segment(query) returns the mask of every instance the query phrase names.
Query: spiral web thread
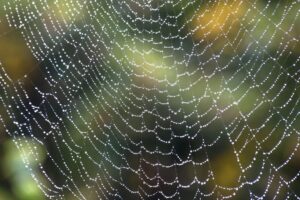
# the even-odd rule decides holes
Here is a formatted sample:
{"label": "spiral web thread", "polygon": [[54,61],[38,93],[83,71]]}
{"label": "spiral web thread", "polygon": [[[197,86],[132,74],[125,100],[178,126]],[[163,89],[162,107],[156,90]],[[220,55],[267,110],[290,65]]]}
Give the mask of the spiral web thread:
{"label": "spiral web thread", "polygon": [[152,199],[238,199],[242,197],[253,199],[299,199],[299,147],[300,141],[299,132],[300,124],[299,81],[300,77],[299,62],[299,20],[299,1],[211,1],[109,0],[38,0],[34,1],[12,0],[5,3],[4,10],[8,24],[19,30],[39,65],[16,81],[12,80],[2,64],[0,78],[1,90],[0,99],[5,111],[1,112],[1,125],[14,140],[21,153],[23,148],[21,140],[30,138],[35,143],[30,143],[30,156],[37,159],[43,153],[36,150],[42,145],[47,159],[32,166],[24,155],[24,163],[41,190],[50,199]]}

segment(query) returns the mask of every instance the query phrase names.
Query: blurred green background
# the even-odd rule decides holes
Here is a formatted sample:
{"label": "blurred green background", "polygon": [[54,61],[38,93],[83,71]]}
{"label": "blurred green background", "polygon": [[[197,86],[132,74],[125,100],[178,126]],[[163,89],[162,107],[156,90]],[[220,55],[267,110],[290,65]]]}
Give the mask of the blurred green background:
{"label": "blurred green background", "polygon": [[[277,165],[288,159],[295,148],[296,152],[287,168],[280,170],[279,174],[290,179],[300,168],[300,151],[298,151],[300,122],[298,113],[300,105],[298,101],[300,96],[299,85],[293,80],[299,80],[299,60],[300,52],[299,37],[300,33],[299,4],[293,1],[269,1],[258,0],[254,2],[242,1],[196,1],[192,7],[186,7],[184,14],[176,22],[176,26],[167,30],[154,24],[146,26],[135,24],[131,25],[141,28],[162,31],[157,37],[144,32],[137,34],[128,32],[125,39],[118,28],[125,25],[117,20],[115,25],[107,28],[106,33],[114,37],[116,44],[110,44],[109,38],[103,37],[104,44],[108,44],[114,57],[109,57],[107,52],[102,53],[108,58],[101,65],[111,67],[112,71],[104,71],[103,75],[121,85],[114,93],[116,98],[124,99],[126,92],[124,85],[131,83],[129,79],[121,79],[114,75],[114,71],[131,71],[148,76],[133,81],[138,85],[150,88],[166,89],[171,94],[181,94],[182,98],[174,99],[170,105],[174,110],[181,108],[187,113],[191,113],[196,107],[199,111],[198,115],[213,106],[212,99],[216,99],[218,108],[225,108],[246,94],[245,98],[238,103],[239,110],[231,109],[221,114],[225,124],[230,122],[241,113],[247,115],[263,100],[262,93],[272,87],[274,91],[266,93],[267,99],[275,99],[273,103],[288,120],[293,128],[278,151],[268,157]],[[26,136],[19,137],[14,134],[16,145],[6,129],[10,122],[6,112],[6,107],[0,105],[1,122],[0,129],[0,200],[13,199],[19,200],[46,199],[31,175],[35,174],[40,182],[44,180],[38,169],[38,163],[42,163],[46,169],[48,165],[45,146],[40,145],[30,137]],[[26,91],[30,91],[37,86],[41,76],[45,76],[40,68],[45,68],[36,58],[28,46],[22,33],[23,29],[9,25],[4,7],[8,2],[0,1],[0,57],[1,65],[14,83],[21,81]],[[215,181],[226,188],[238,185],[237,180],[241,173],[232,149],[227,141],[209,150],[211,164],[215,174]],[[77,116],[75,111],[70,113],[74,122],[84,131],[88,122],[92,136],[97,133],[99,123],[106,123],[115,117],[114,122],[123,127],[115,115],[109,116],[105,113],[107,106],[101,107],[93,92],[83,84],[83,88],[90,101],[94,103],[103,119],[97,121],[89,111],[80,103],[81,97],[74,103],[81,112],[81,116]],[[70,0],[63,0],[55,3],[49,0],[49,8],[43,10],[45,16],[49,11],[60,22],[70,20],[79,26],[84,26],[84,22],[91,14],[88,7],[76,14],[76,5],[69,9]],[[273,148],[280,139],[286,124],[272,118],[257,136],[262,148],[267,151]],[[197,56],[191,57],[188,68],[189,72],[201,69],[192,76],[183,76],[178,78],[177,74],[187,70],[186,66],[174,58],[186,58],[184,53],[163,49],[167,45],[175,47],[182,45],[188,51],[192,49],[199,54],[209,43],[213,52],[199,56],[205,64],[200,69],[197,63]],[[248,142],[246,153],[240,153],[241,163],[249,163],[256,152],[257,144],[250,139],[252,134],[247,129],[239,131],[243,134],[236,144],[237,148]],[[255,115],[248,118],[249,125],[257,129],[274,110],[266,103],[254,111]],[[152,45],[151,42],[143,43],[136,38],[160,40],[161,35],[184,35],[192,33],[183,43],[171,39],[159,45]],[[90,146],[86,145],[71,123],[66,120],[66,124],[77,144],[81,145],[85,148],[81,155],[86,151],[93,155],[97,155]],[[216,121],[213,127],[204,128],[205,141],[214,141],[222,126]],[[183,0],[174,7],[166,6],[158,13],[162,17],[181,12],[181,8],[189,1]],[[210,88],[209,98],[195,106],[184,106],[181,101],[204,97],[204,87]],[[224,69],[221,77],[216,69],[215,64],[208,61],[215,55],[222,55],[217,58],[221,68],[228,64],[228,69]],[[185,157],[187,143],[180,141],[173,145],[180,156]],[[178,81],[178,88],[174,89],[162,83],[158,83],[147,77],[152,77],[158,80],[166,79],[170,82]],[[102,98],[114,107],[123,108],[113,98],[101,92]],[[101,8],[94,16],[94,20],[110,21],[109,16],[103,16]],[[152,14],[132,5],[138,15],[149,18]],[[10,2],[10,6],[26,7],[28,2],[24,0]],[[225,78],[229,88],[235,88],[242,82],[241,86],[231,94],[223,88]],[[146,136],[144,145],[149,149],[155,148],[153,141]],[[166,95],[148,92],[149,100],[154,96],[162,100],[166,99]],[[300,195],[299,191],[300,185],[298,180],[291,185],[296,194]],[[140,182],[135,176],[128,176],[128,185]],[[218,112],[213,111],[202,120],[210,121]],[[188,167],[181,172],[188,178],[191,174],[192,169]],[[247,90],[254,85],[253,81],[260,83],[259,90]],[[110,90],[110,82],[103,82],[99,87]],[[253,190],[261,192],[265,190],[266,185],[262,184]],[[188,125],[193,124],[199,119],[195,116],[189,118]],[[276,96],[283,84],[287,84],[282,95]],[[90,166],[89,173],[97,175],[97,168]],[[140,52],[144,53],[154,48],[160,50],[164,53],[152,51],[142,56]],[[132,118],[130,122],[140,128],[136,118]],[[71,193],[66,192],[66,199],[75,199]],[[69,49],[68,44],[61,41],[62,49]],[[66,160],[70,159],[70,170],[74,170],[70,156],[66,155]],[[178,115],[173,118],[181,122],[184,116]],[[179,92],[179,88],[189,88],[188,92]],[[52,178],[61,181],[59,175],[52,174]],[[281,110],[281,106],[288,100],[292,101]],[[80,39],[78,32],[74,31],[71,35]],[[113,162],[118,163],[123,161],[116,156]],[[84,194],[85,184],[78,182]],[[95,31],[101,32],[103,27],[96,26]],[[47,23],[35,18],[36,24]],[[264,139],[271,132],[272,136],[264,143]],[[236,199],[247,194],[247,190],[242,192]],[[28,80],[23,76],[29,74],[33,80]],[[169,111],[162,108],[162,117]],[[150,115],[148,122],[157,121]],[[22,157],[32,171],[25,167]],[[60,59],[59,55],[51,55],[55,59]],[[32,154],[33,150],[39,152],[38,156]],[[95,199],[95,194],[89,194],[91,199]],[[255,75],[255,80],[251,80],[250,74]],[[120,128],[127,135],[129,130]],[[104,10],[106,4],[99,1]],[[213,75],[205,81],[204,76]],[[134,1],[124,0],[130,5]],[[104,151],[113,156],[109,149]],[[281,127],[272,132],[273,127]],[[233,59],[242,56],[243,60]],[[262,64],[265,70],[258,69]],[[0,97],[7,98],[2,92]],[[209,183],[206,190],[213,186]],[[190,82],[197,82],[192,87]],[[149,103],[149,110],[154,106]],[[132,107],[132,112],[139,112]],[[190,135],[196,134],[191,129]],[[206,177],[205,173],[197,176]],[[258,42],[251,47],[247,45]],[[274,194],[271,190],[269,198]],[[68,152],[65,146],[62,150]],[[204,155],[198,155],[199,160]],[[247,62],[254,57],[250,64]],[[128,23],[132,23],[129,16]],[[267,76],[267,83],[263,83]],[[199,44],[193,49],[195,43]],[[133,157],[132,164],[136,162]],[[274,57],[275,61],[269,58]],[[126,12],[124,18],[126,22]],[[197,16],[188,21],[193,16]],[[142,96],[137,92],[137,96]]]}

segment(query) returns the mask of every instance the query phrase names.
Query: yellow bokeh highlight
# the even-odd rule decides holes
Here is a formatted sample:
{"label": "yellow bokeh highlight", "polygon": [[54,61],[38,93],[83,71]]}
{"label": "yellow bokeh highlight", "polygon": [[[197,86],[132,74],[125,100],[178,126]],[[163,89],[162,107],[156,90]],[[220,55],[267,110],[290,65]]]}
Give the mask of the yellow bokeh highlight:
{"label": "yellow bokeh highlight", "polygon": [[53,14],[54,14],[55,19],[60,21],[61,22],[70,23],[84,18],[85,12],[84,8],[84,4],[80,4],[76,1],[70,0],[62,0],[60,1],[55,1],[50,5],[52,13]]}
{"label": "yellow bokeh highlight", "polygon": [[212,6],[203,7],[202,6],[197,15],[192,22],[192,28],[194,31],[194,37],[200,40],[202,39],[209,40],[213,39],[219,36],[223,33],[226,34],[229,30],[229,34],[233,33],[237,33],[239,29],[238,20],[246,13],[246,8],[243,2],[239,0],[228,2],[224,1],[220,1]]}
{"label": "yellow bokeh highlight", "polygon": [[238,181],[240,177],[241,172],[240,169],[237,159],[234,154],[233,151],[226,150],[225,152],[220,154],[216,158],[211,161],[211,165],[214,172],[214,177],[216,182],[219,186],[226,187],[234,187],[238,185]]}
{"label": "yellow bokeh highlight", "polygon": [[8,74],[13,81],[23,78],[26,75],[30,73],[34,68],[38,66],[37,60],[35,58],[28,47],[25,40],[24,40],[20,30],[14,29],[9,27],[8,24],[2,23],[0,26],[0,31],[4,33],[0,38],[0,60],[1,64],[4,69]]}

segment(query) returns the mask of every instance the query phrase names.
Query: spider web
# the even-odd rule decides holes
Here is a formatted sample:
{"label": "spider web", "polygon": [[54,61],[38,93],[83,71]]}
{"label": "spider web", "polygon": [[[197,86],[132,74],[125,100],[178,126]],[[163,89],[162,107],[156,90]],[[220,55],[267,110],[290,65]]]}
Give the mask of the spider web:
{"label": "spider web", "polygon": [[[212,1],[108,0],[11,0],[4,4],[5,21],[13,28],[19,31],[39,65],[24,73],[21,79],[13,80],[4,64],[1,65],[0,81],[1,89],[0,98],[3,109],[0,120],[5,130],[14,140],[21,152],[25,149],[21,139],[31,139],[26,148],[30,149],[29,154],[23,154],[24,162],[39,187],[49,199],[200,199],[238,199],[246,197],[250,199],[300,199],[299,165],[300,123],[299,83],[300,79],[299,57],[299,1]],[[36,160],[36,165],[32,166],[29,161],[30,157]],[[38,158],[46,153],[46,160],[41,162]]]}

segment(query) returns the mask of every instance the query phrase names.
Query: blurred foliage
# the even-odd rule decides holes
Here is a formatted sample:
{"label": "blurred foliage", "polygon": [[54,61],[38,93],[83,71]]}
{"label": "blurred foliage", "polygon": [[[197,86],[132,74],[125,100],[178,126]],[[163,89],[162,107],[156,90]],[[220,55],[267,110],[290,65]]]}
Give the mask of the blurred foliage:
{"label": "blurred foliage", "polygon": [[[115,38],[120,39],[109,47],[115,57],[110,57],[106,64],[112,66],[112,70],[103,75],[120,86],[113,92],[114,98],[109,93],[97,94],[86,92],[88,98],[102,115],[96,122],[86,108],[93,111],[94,107],[89,107],[79,98],[74,104],[79,110],[71,110],[70,115],[77,126],[65,119],[69,131],[66,135],[72,133],[72,137],[66,138],[78,145],[85,147],[85,151],[79,153],[84,161],[84,153],[88,152],[92,155],[98,155],[93,146],[87,146],[82,139],[82,132],[96,132],[100,125],[109,122],[112,116],[107,116],[105,111],[113,108],[118,109],[123,107],[115,99],[122,99],[126,103],[126,85],[130,81],[114,76],[115,71],[125,71],[141,75],[133,80],[138,85],[142,84],[148,88],[168,89],[175,94],[182,94],[181,98],[175,99],[170,103],[170,107],[189,111],[195,108],[183,105],[181,100],[189,100],[203,97],[204,101],[196,106],[199,113],[207,116],[207,121],[218,114],[216,109],[212,107],[212,100],[208,96],[213,97],[219,107],[224,108],[235,102],[239,109],[231,109],[223,113],[224,122],[230,121],[236,116],[249,113],[262,98],[259,90],[250,88],[254,81],[258,80],[245,79],[246,73],[237,74],[238,79],[226,82],[228,86],[233,88],[242,82],[238,90],[231,93],[224,91],[224,79],[229,77],[240,67],[242,61],[230,63],[233,67],[222,75],[213,75],[216,69],[213,67],[216,63],[207,62],[206,66],[201,68],[191,61],[192,69],[202,71],[201,77],[188,77],[193,80],[186,79],[187,75],[177,76],[185,72],[186,66],[179,61],[167,56],[173,54],[179,58],[183,56],[178,53],[161,48],[164,44],[149,44],[157,39],[148,37],[147,33],[136,36],[130,40],[122,38],[120,31],[125,25],[116,20],[115,28],[110,27],[98,27],[99,31],[104,28]],[[211,54],[203,55],[203,60],[208,60],[217,53],[223,53],[224,57],[219,59],[225,63],[235,55],[243,53],[249,43],[256,41],[271,56],[278,56],[278,52],[283,52],[288,57],[292,56],[297,57],[300,53],[300,45],[294,40],[289,41],[291,37],[300,38],[299,16],[295,22],[293,17],[299,13],[299,5],[294,6],[291,12],[278,27],[270,24],[270,18],[274,24],[282,20],[272,13],[272,8],[265,11],[266,16],[262,17],[258,11],[263,10],[267,1],[261,1],[257,3],[258,9],[249,7],[249,1],[219,1],[213,4],[206,1],[199,6],[194,6],[189,13],[184,13],[183,17],[188,18],[194,16],[192,21],[187,24],[184,19],[178,20],[177,25],[171,33],[178,34],[178,27],[186,27],[182,31],[193,33],[186,43],[192,45],[196,42],[200,42],[199,49],[213,42]],[[15,199],[22,200],[41,199],[45,198],[30,174],[38,174],[38,163],[44,162],[46,155],[45,149],[29,139],[22,139],[15,138],[14,142],[6,134],[5,129],[0,129],[0,199]],[[11,27],[5,22],[5,17],[0,14],[0,61],[13,81],[21,80],[25,75],[37,73],[35,69],[41,67],[23,38],[20,29]],[[241,173],[232,149],[227,141],[216,150],[211,152],[211,166],[215,173],[215,182],[226,187],[236,187]],[[82,23],[89,14],[83,6],[71,0],[53,1],[45,12],[50,12],[47,19],[43,23],[49,27],[53,18],[62,23]],[[259,115],[249,118],[248,123],[254,127],[258,127],[264,120],[269,111],[269,105],[263,104],[259,109]],[[274,159],[279,162],[290,155],[289,146],[294,147],[296,138],[291,138],[283,147]],[[245,166],[250,163],[255,151],[254,144],[247,149],[247,154],[241,152],[240,160]],[[204,128],[208,141],[214,141],[221,126]],[[279,131],[272,134],[273,139],[262,145],[264,149],[269,150],[275,145],[280,135]],[[296,70],[290,66],[291,61],[279,58],[278,63],[283,66],[287,72],[293,74]],[[251,132],[242,129],[241,139],[237,146],[242,147],[251,137]],[[110,21],[109,12],[103,11],[92,15],[97,19],[104,22]],[[264,128],[257,137],[263,139],[267,137],[277,121]],[[176,148],[180,156],[185,157],[187,144],[179,142]],[[189,166],[184,169],[185,175],[181,180],[188,182],[192,175],[193,168]],[[159,84],[156,80],[166,80],[171,83],[178,81],[176,88],[166,88],[165,84]],[[150,12],[143,13],[137,4],[133,6],[138,15],[147,17]],[[111,151],[107,154],[117,163],[123,160]],[[145,144],[149,149],[154,147],[150,136],[145,138]],[[242,40],[239,36],[241,30],[251,30],[251,34],[247,34]],[[254,54],[259,57],[263,50],[250,49],[248,54]],[[291,168],[299,168],[300,158],[298,154]],[[139,180],[133,175],[128,177],[128,186]],[[123,128],[122,133],[130,134],[121,120],[116,122]],[[88,171],[93,175],[97,174],[97,168],[90,165]],[[73,155],[66,154],[66,161],[73,163]],[[283,38],[283,43],[288,43],[287,47],[279,44],[276,38]],[[161,16],[171,14],[171,9],[162,11]],[[69,165],[71,171],[76,171],[77,165]],[[162,94],[154,97],[165,100],[166,96]],[[203,91],[204,86],[209,86],[211,91]],[[191,125],[197,120],[196,116],[191,118]],[[179,45],[174,41],[167,41],[174,46]],[[62,146],[62,152],[68,152],[67,147]],[[278,8],[283,10],[288,1]],[[293,30],[288,30],[291,24],[295,24]],[[150,126],[154,124],[155,119],[150,118],[148,122],[153,122]],[[149,39],[147,43],[142,42],[141,38]],[[287,100],[284,95],[278,102]],[[50,30],[50,34],[57,34],[54,30]],[[153,108],[153,103],[149,102],[149,108]],[[172,12],[180,12],[173,7]],[[134,122],[133,117],[130,124],[139,124]],[[275,73],[270,79],[274,78],[279,73]],[[132,157],[133,166],[137,163]],[[100,106],[99,99],[105,103]],[[83,183],[81,192],[85,193]],[[272,62],[266,66],[272,68]],[[110,87],[104,83],[101,87]],[[58,181],[63,181],[60,177],[56,177]],[[16,142],[21,149],[16,149]],[[25,165],[36,171],[32,172]],[[43,177],[36,177],[40,182]],[[158,29],[149,25],[150,29]],[[191,90],[183,90],[189,86]],[[122,140],[121,135],[115,137]],[[73,176],[81,176],[75,172]],[[162,110],[162,115],[168,112]],[[92,200],[94,194],[89,194]],[[33,87],[28,83],[27,88]],[[148,77],[155,77],[155,81]],[[191,81],[196,84],[190,86]],[[234,101],[241,98],[240,102]],[[203,175],[200,171],[199,178]],[[209,183],[212,188],[214,183]],[[128,0],[129,5],[133,2]],[[110,55],[105,51],[103,54]],[[179,120],[184,117],[178,116]],[[149,92],[149,96],[154,94]]]}
{"label": "blurred foliage", "polygon": [[[9,27],[6,23],[2,22],[4,23],[0,23],[0,60],[4,67],[7,72],[14,81],[21,78],[25,75],[30,73],[37,65],[37,62],[31,53],[24,40],[20,31]],[[5,20],[2,17],[1,21]]]}
{"label": "blurred foliage", "polygon": [[[10,139],[8,139],[1,144],[1,150],[2,154],[1,159],[1,166],[0,177],[1,175],[0,184],[0,199],[7,200],[13,199],[24,200],[40,199],[44,199],[42,191],[40,190],[31,176],[31,173],[25,164],[26,162],[31,168],[36,169],[36,164],[43,161],[45,159],[45,155],[42,155],[44,150],[40,147],[36,147],[38,146],[30,140],[22,140],[18,141],[19,145],[23,148],[21,150],[17,149],[15,143]],[[33,156],[32,146],[37,151],[40,157]]]}

